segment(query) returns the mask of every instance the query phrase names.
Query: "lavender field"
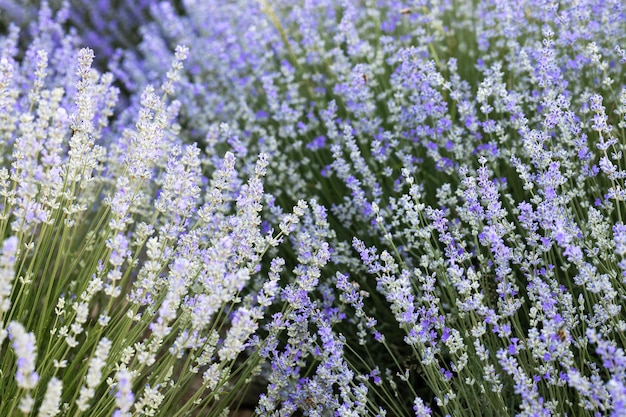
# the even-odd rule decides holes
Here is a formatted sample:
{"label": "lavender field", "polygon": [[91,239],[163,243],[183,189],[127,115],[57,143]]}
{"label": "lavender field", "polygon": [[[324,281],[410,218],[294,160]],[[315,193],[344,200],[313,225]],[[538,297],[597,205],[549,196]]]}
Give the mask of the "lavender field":
{"label": "lavender field", "polygon": [[0,0],[0,417],[140,417],[308,416],[312,417],[405,416],[626,416],[626,4],[621,0],[69,0]]}

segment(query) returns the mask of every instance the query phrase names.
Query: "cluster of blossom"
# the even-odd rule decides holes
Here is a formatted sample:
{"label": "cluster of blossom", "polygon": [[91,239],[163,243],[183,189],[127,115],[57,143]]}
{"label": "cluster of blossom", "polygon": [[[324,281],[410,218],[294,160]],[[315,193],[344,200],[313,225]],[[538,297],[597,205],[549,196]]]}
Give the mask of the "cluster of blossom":
{"label": "cluster of blossom", "polygon": [[[140,23],[141,44],[118,53],[105,75],[92,69],[93,54],[75,45],[94,42],[86,29],[67,35],[62,27],[71,7],[54,18],[44,6],[22,59],[15,25],[0,45],[0,131],[5,169],[0,170],[4,243],[0,266],[0,336],[9,336],[18,361],[1,360],[17,377],[10,390],[25,389],[16,407],[27,411],[40,402],[86,411],[98,390],[109,392],[114,415],[153,414],[161,402],[184,401],[185,407],[227,407],[237,389],[255,374],[266,389],[255,403],[258,415],[412,415],[620,415],[624,413],[625,348],[626,204],[624,153],[626,144],[626,11],[620,0],[433,2],[385,0],[280,0],[192,1],[151,3],[149,17]],[[167,385],[193,381],[193,373],[207,392],[168,394]],[[43,299],[51,318],[38,322],[26,306]],[[115,108],[118,82],[129,96],[124,109]],[[20,352],[34,337],[39,345],[36,359]],[[248,367],[231,375],[231,367],[243,359]],[[49,274],[59,277],[58,284],[38,282]],[[80,382],[67,385],[63,375],[79,375]],[[92,351],[87,367],[74,360]],[[127,339],[114,338],[112,331],[130,334]],[[62,62],[78,62],[73,72]]]}
{"label": "cluster of blossom", "polygon": [[[148,23],[150,19],[150,8],[154,2],[150,0],[139,0],[131,2],[116,0],[101,0],[97,1],[83,0],[1,0],[0,5],[0,25],[6,28],[15,25],[24,28],[30,27],[36,31],[41,27],[37,22],[38,16],[56,13],[65,23],[70,25],[79,34],[82,44],[87,45],[95,51],[97,62],[105,65],[113,58],[121,56],[123,50],[133,48],[142,39],[139,30],[141,26]],[[25,33],[19,42],[24,46],[37,36],[33,33]]]}

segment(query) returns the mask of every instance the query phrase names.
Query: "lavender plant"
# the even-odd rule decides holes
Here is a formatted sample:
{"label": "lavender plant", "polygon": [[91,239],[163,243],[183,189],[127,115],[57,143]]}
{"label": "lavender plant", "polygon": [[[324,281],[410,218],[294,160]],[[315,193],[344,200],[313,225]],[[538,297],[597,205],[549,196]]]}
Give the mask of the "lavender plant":
{"label": "lavender plant", "polygon": [[[3,400],[0,405],[0,415],[116,415],[221,415],[239,407],[242,396],[263,366],[262,352],[284,330],[280,325],[264,328],[276,310],[289,317],[292,307],[273,307],[280,295],[280,278],[287,273],[276,256],[268,273],[262,269],[263,258],[304,220],[312,216],[305,201],[299,202],[292,213],[282,214],[274,227],[262,228],[263,180],[269,156],[261,153],[249,178],[240,176],[234,154],[228,153],[214,166],[194,144],[180,143],[176,120],[179,104],[172,96],[189,49],[177,46],[171,68],[160,88],[146,86],[141,95],[140,107],[132,124],[110,124],[118,93],[110,73],[101,74],[93,68],[93,50],[72,48],[78,39],[67,34],[60,43],[55,35],[64,31],[59,21],[44,13],[39,24],[42,28],[21,59],[17,59],[17,32],[3,39],[0,58],[2,110],[2,181],[0,339]],[[320,237],[313,241],[319,248],[308,253],[316,258],[294,268],[295,275],[303,268],[313,272],[327,261]]]}
{"label": "lavender plant", "polygon": [[[77,52],[81,33],[65,35],[59,23],[46,23],[21,61],[15,28],[3,41],[2,126],[5,166],[3,276],[3,374],[13,402],[5,407],[46,415],[92,413],[182,415],[196,411],[216,415],[237,408],[251,382],[263,387],[252,405],[260,416],[437,415],[624,415],[625,252],[623,149],[626,143],[625,12],[620,1],[488,1],[474,2],[330,1],[332,0],[152,3],[137,49],[125,49],[105,75],[89,68],[90,52]],[[115,111],[116,81],[130,94],[127,108]],[[76,73],[56,64],[70,58],[79,64]]]}

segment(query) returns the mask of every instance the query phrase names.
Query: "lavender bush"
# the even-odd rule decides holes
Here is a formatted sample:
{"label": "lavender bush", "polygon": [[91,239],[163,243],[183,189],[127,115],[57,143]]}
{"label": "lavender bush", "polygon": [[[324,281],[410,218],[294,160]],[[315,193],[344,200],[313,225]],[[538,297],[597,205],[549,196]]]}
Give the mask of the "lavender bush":
{"label": "lavender bush", "polygon": [[[624,148],[626,144],[626,14],[620,1],[437,1],[238,0],[229,2],[191,1],[142,3],[142,20],[79,24],[80,2],[69,3],[55,15],[44,5],[24,47],[18,25],[11,25],[0,46],[1,227],[0,285],[1,415],[219,416],[246,408],[261,416],[379,416],[626,415],[625,299],[626,251]],[[126,27],[142,40],[136,47],[114,41],[110,29]],[[113,51],[89,42],[120,48],[108,63],[95,64],[90,46],[106,54]]]}

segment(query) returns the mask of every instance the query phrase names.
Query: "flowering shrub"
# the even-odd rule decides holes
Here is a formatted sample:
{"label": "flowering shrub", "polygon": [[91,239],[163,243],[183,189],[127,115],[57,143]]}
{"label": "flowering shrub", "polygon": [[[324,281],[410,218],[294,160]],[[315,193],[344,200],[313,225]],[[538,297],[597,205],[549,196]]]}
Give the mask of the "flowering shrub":
{"label": "flowering shrub", "polygon": [[[44,3],[25,47],[16,24],[0,39],[1,238],[0,269],[1,415],[223,415],[246,408],[261,416],[449,415],[453,416],[626,415],[625,298],[626,252],[624,148],[626,144],[626,14],[621,1],[422,1],[252,0],[137,3],[143,19],[98,22],[76,0],[53,14]],[[136,47],[113,39],[116,26],[142,39]],[[91,48],[114,57],[97,68]],[[0,11],[23,10],[13,2],[0,2]],[[98,7],[108,10],[115,2],[102,1]]]}

